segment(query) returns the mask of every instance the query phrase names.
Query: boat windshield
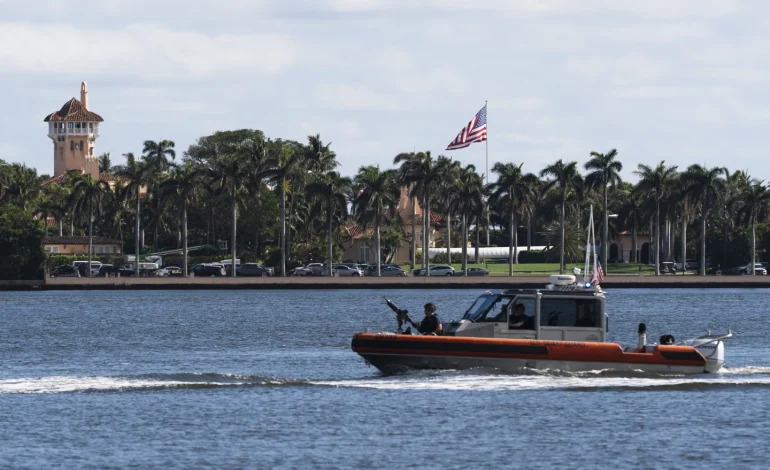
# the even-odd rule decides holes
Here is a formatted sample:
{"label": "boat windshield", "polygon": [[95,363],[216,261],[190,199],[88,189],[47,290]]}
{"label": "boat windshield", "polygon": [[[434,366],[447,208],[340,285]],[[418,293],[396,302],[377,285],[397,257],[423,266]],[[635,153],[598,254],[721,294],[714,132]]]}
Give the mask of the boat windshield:
{"label": "boat windshield", "polygon": [[491,306],[495,305],[500,299],[502,295],[488,294],[480,296],[468,310],[462,318],[466,320],[478,321],[485,317]]}

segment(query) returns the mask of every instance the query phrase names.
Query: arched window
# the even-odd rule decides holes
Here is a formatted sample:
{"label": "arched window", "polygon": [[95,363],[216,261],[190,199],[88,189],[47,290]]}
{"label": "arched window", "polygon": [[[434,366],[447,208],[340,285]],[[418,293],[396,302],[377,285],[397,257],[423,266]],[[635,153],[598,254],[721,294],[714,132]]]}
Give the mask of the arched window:
{"label": "arched window", "polygon": [[71,151],[74,151],[74,146],[75,142],[74,141],[70,141],[70,147]]}
{"label": "arched window", "polygon": [[79,150],[82,151],[84,150],[84,144],[83,140],[80,140],[79,145]]}

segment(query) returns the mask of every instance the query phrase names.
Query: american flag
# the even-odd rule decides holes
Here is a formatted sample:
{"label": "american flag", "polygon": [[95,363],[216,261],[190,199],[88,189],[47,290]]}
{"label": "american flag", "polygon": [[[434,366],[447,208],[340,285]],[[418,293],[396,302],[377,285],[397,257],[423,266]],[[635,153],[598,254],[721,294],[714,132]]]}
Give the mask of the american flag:
{"label": "american flag", "polygon": [[604,276],[603,271],[601,266],[602,265],[597,263],[595,267],[593,279],[592,283],[597,285],[601,283],[604,279]]}
{"label": "american flag", "polygon": [[485,105],[463,129],[457,136],[448,146],[446,150],[454,150],[464,148],[475,142],[482,142],[487,140],[487,105]]}

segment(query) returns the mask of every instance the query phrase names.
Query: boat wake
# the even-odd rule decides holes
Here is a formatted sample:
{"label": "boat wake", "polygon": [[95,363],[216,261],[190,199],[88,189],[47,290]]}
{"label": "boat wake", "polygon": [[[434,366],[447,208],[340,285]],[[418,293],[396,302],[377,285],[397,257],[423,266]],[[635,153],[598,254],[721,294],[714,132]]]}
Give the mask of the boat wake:
{"label": "boat wake", "polygon": [[179,389],[210,389],[226,387],[270,387],[308,385],[308,381],[283,379],[270,377],[231,374],[209,373],[181,373],[177,374],[153,374],[129,376],[54,376],[34,378],[24,378],[0,380],[0,394],[32,394],[106,392],[147,391],[155,391]]}
{"label": "boat wake", "polygon": [[770,367],[747,366],[738,368],[724,368],[719,373],[695,376],[657,375],[636,371],[599,370],[575,373],[559,371],[524,369],[515,374],[486,369],[455,371],[416,371],[398,376],[335,380],[312,380],[290,379],[252,375],[213,373],[150,374],[127,376],[56,376],[30,378],[0,379],[0,394],[102,393],[177,390],[201,390],[234,387],[281,387],[312,386],[393,390],[464,390],[485,391],[559,389],[570,391],[693,390],[744,387],[759,387],[770,388]]}
{"label": "boat wake", "polygon": [[694,376],[652,374],[641,371],[598,370],[572,373],[561,371],[523,369],[516,374],[510,374],[487,370],[443,371],[430,372],[416,371],[402,375],[385,377],[375,377],[364,379],[312,382],[313,384],[341,387],[353,387],[392,390],[452,390],[495,391],[512,390],[561,389],[571,391],[619,391],[642,390],[651,391],[712,389],[742,387],[757,387],[770,388],[770,367],[751,366],[731,369],[724,368],[719,373]]}

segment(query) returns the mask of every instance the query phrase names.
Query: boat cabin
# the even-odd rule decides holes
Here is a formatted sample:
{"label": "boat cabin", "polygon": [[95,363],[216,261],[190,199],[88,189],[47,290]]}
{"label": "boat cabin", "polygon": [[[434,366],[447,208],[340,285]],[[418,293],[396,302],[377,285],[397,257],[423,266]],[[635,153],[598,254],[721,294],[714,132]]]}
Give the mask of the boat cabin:
{"label": "boat cabin", "polygon": [[600,289],[578,285],[573,285],[568,288],[557,286],[550,286],[545,290],[508,290],[500,292],[486,292],[479,297],[465,313],[460,321],[445,324],[444,335],[472,337],[590,342],[604,342],[607,329],[607,320],[605,312],[605,298]]}

